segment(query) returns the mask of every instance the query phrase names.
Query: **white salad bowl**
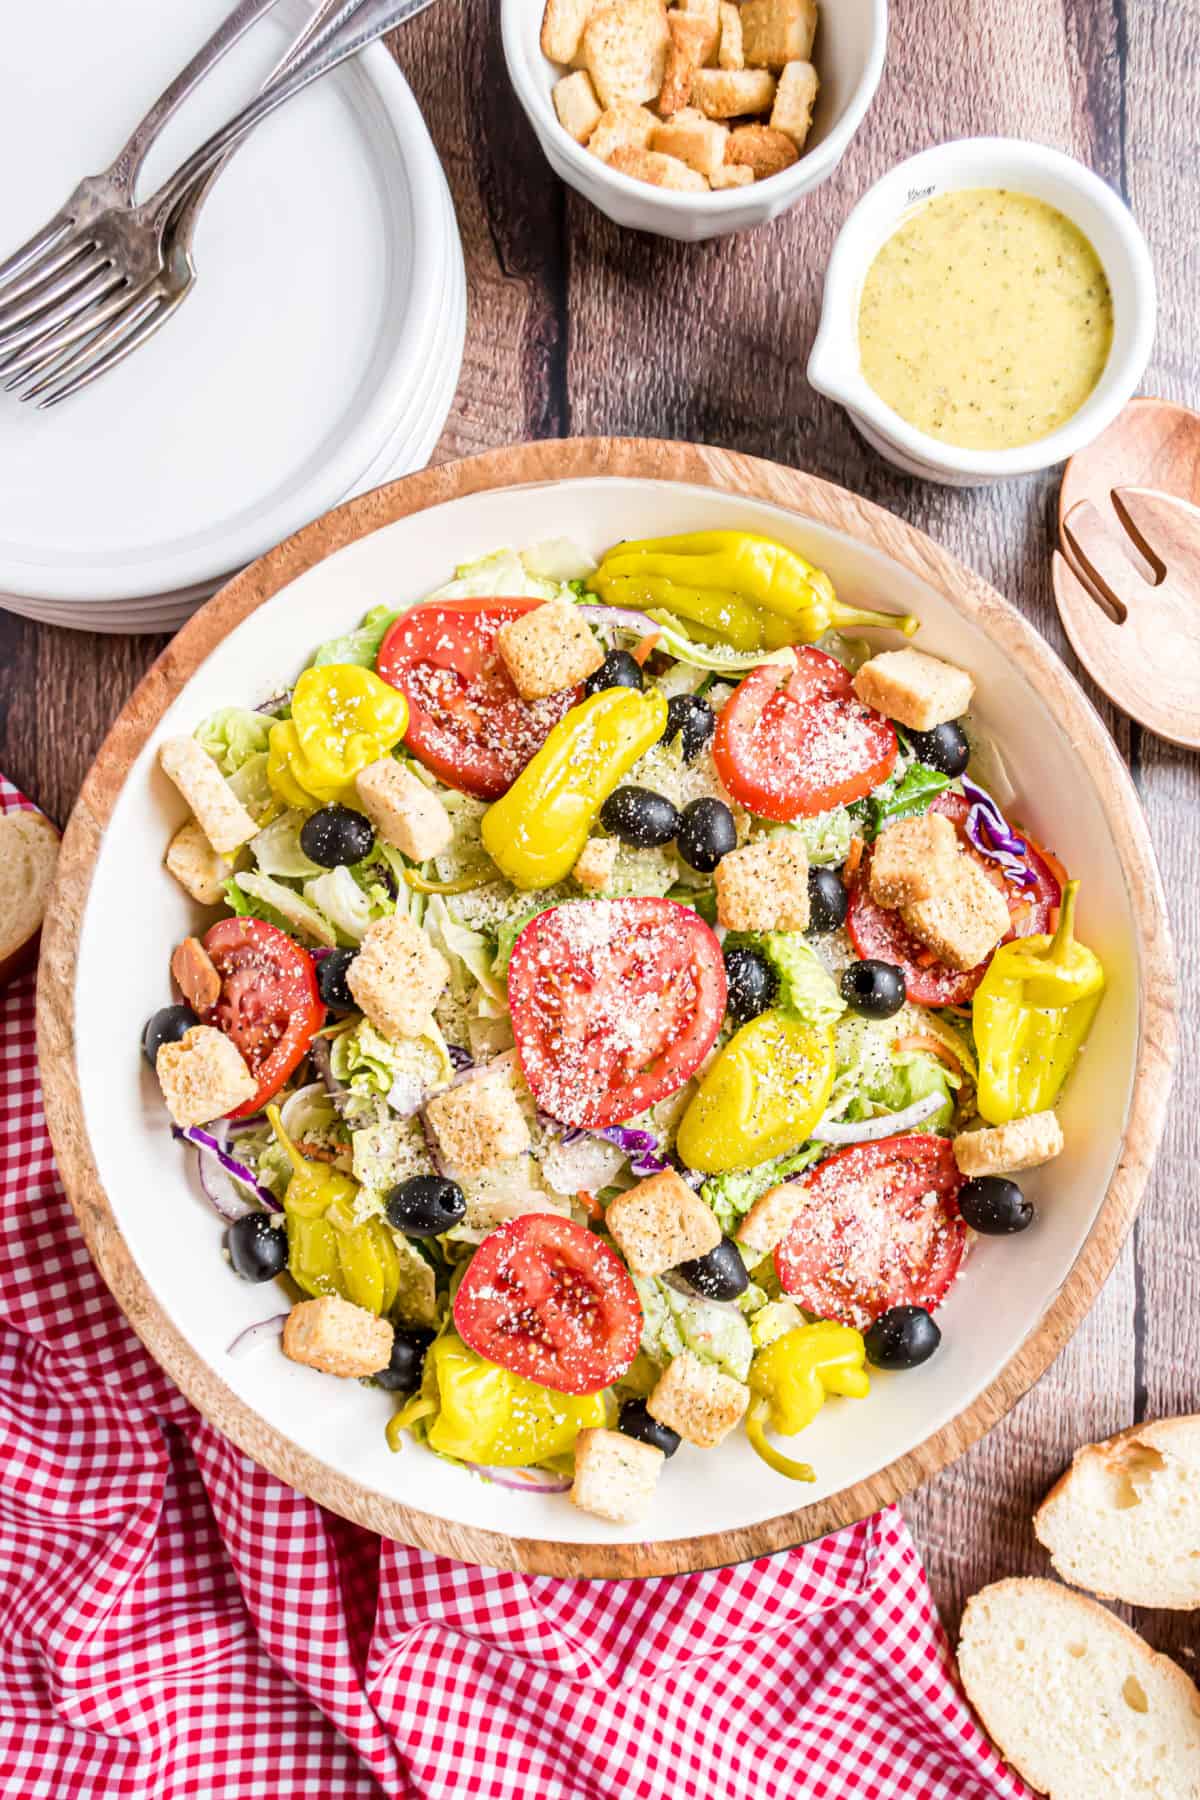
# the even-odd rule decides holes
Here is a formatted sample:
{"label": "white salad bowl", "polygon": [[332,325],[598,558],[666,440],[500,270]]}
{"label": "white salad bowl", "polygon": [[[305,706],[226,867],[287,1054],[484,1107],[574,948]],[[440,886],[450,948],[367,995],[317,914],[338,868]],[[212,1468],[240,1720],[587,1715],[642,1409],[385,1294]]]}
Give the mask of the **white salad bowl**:
{"label": "white salad bowl", "polygon": [[700,241],[752,228],[778,216],[832,175],[865,115],[881,78],[887,45],[887,0],[833,0],[821,6],[813,59],[821,81],[811,134],[798,161],[779,175],[743,188],[701,194],[663,190],[614,170],[580,144],[559,124],[551,92],[564,70],[543,55],[540,39],[544,0],[500,0],[504,55],[512,85],[553,170],[618,225],[682,241]]}
{"label": "white salad bowl", "polygon": [[[972,486],[1017,477],[1061,463],[1101,434],[1133,395],[1149,359],[1156,325],[1156,286],[1147,242],[1128,208],[1102,179],[1074,159],[1046,146],[1017,139],[975,138],[936,145],[900,163],[869,188],[848,216],[834,244],[826,274],[821,320],[807,368],[808,381],[817,391],[842,404],[865,440],[890,462],[909,473],[949,485]],[[909,424],[876,393],[862,373],[857,326],[862,285],[878,251],[913,211],[940,193],[975,187],[1005,188],[1034,196],[1066,215],[1091,242],[1109,279],[1113,304],[1113,342],[1101,379],[1082,407],[1057,430],[1028,444],[1005,450],[969,449],[952,445]]]}
{"label": "white salad bowl", "polygon": [[[412,476],[341,506],[238,576],[186,626],[125,707],[90,773],[69,826],[45,933],[39,988],[39,1044],[50,1129],[68,1192],[101,1271],[145,1343],[203,1413],[264,1465],[325,1504],[393,1537],[484,1565],[601,1576],[658,1575],[761,1555],[854,1520],[926,1478],[983,1433],[1041,1373],[1085,1313],[1133,1220],[1161,1128],[1173,1051],[1174,987],[1168,925],[1150,843],[1133,787],[1103,725],[1061,662],[1006,601],[921,534],[841,489],[764,462],[687,445],[582,439],[512,448]],[[181,816],[180,800],[156,766],[156,747],[222,705],[259,702],[290,682],[315,644],[353,625],[371,605],[417,601],[461,563],[499,546],[566,536],[595,553],[622,537],[727,527],[772,533],[826,569],[847,602],[917,613],[923,643],[975,672],[977,727],[1000,747],[1012,790],[995,774],[1001,798],[1081,879],[1080,932],[1102,957],[1110,982],[1089,1046],[1061,1107],[1067,1147],[1056,1163],[1027,1177],[1038,1221],[1020,1240],[979,1239],[940,1314],[943,1348],[927,1365],[903,1375],[875,1374],[869,1399],[832,1401],[795,1446],[816,1467],[816,1484],[801,1488],[763,1465],[740,1433],[707,1454],[684,1445],[667,1470],[648,1520],[634,1528],[606,1524],[557,1496],[500,1487],[412,1445],[393,1455],[383,1439],[391,1397],[286,1361],[273,1341],[233,1358],[230,1342],[286,1303],[276,1289],[238,1282],[221,1254],[222,1224],[199,1196],[191,1151],[173,1141],[156,1083],[139,1052],[141,1023],[166,1000],[171,948],[198,923],[196,910],[162,867],[163,848]]]}

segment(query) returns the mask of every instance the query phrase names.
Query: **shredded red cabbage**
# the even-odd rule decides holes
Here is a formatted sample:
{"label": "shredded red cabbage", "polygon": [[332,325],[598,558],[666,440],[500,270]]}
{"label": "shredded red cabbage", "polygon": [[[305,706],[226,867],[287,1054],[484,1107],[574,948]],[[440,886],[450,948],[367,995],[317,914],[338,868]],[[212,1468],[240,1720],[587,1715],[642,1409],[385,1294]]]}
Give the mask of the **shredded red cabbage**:
{"label": "shredded red cabbage", "polygon": [[656,1174],[671,1166],[669,1159],[662,1153],[659,1140],[653,1133],[643,1128],[615,1125],[598,1129],[594,1134],[617,1146],[627,1154],[632,1172],[642,1178]]}
{"label": "shredded red cabbage", "polygon": [[1027,864],[1025,841],[1013,831],[993,797],[965,776],[962,780],[963,793],[972,804],[963,829],[977,851],[1000,866],[1007,880],[1021,887],[1036,886],[1036,877]]}
{"label": "shredded red cabbage", "polygon": [[456,1071],[466,1070],[474,1066],[474,1060],[469,1051],[459,1046],[451,1044],[447,1046],[448,1054],[452,1065]]}

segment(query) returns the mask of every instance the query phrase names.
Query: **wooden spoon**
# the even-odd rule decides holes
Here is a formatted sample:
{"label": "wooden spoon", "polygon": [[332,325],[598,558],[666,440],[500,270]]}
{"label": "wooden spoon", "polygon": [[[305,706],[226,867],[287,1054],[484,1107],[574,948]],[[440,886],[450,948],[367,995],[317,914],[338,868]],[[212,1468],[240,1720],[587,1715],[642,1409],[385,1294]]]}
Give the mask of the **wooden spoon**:
{"label": "wooden spoon", "polygon": [[1136,398],[1100,438],[1066,465],[1059,501],[1060,548],[1052,556],[1055,596],[1065,631],[1081,663],[1114,702],[1134,718],[1169,741],[1200,749],[1200,414],[1163,400]]}

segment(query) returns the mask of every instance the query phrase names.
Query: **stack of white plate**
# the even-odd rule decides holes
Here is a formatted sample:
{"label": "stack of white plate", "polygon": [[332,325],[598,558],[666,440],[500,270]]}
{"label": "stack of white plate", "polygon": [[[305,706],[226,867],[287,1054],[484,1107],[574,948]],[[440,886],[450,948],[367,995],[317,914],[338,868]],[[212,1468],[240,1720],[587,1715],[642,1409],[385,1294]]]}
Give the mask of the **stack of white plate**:
{"label": "stack of white plate", "polygon": [[[229,575],[340,500],[424,465],[441,433],[458,382],[467,316],[461,243],[444,174],[411,92],[388,51],[377,45],[326,77],[261,125],[224,172],[201,215],[195,242],[198,282],[173,319],[125,363],[71,400],[44,412],[0,392],[0,606],[33,619],[100,632],[158,632],[174,628]],[[164,10],[158,0],[61,0],[52,8],[22,7],[7,21],[0,98],[0,260],[58,207],[81,174],[105,166],[146,108],[230,8],[233,0],[203,0]],[[155,146],[140,191],[155,187],[194,145],[252,94],[312,9],[291,0],[259,23],[193,96]]]}

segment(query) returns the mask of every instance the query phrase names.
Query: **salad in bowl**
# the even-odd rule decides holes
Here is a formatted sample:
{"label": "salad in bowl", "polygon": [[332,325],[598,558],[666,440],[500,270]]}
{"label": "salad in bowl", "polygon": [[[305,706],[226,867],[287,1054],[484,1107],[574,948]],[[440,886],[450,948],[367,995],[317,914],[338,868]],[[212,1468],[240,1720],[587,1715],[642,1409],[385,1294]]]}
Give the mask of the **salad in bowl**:
{"label": "salad in bowl", "polygon": [[[230,1348],[274,1341],[291,1360],[390,1396],[378,1428],[492,1480],[560,1490],[585,1511],[620,1524],[642,1518],[680,1443],[713,1450],[738,1429],[777,1472],[811,1480],[796,1440],[829,1400],[846,1407],[939,1350],[938,1306],[969,1265],[973,1235],[1022,1232],[1035,1214],[1015,1177],[1062,1149],[1055,1106],[1103,997],[1103,968],[1074,934],[1075,884],[992,795],[998,752],[972,728],[973,674],[912,647],[917,620],[841,606],[827,575],[772,538],[739,530],[616,543],[597,563],[561,541],[490,554],[402,613],[376,607],[356,630],[320,646],[292,686],[255,711],[232,703],[160,746],[159,760],[192,812],[167,849],[166,866],[213,921],[179,943],[170,964],[177,995],[146,1023],[143,1040],[179,1139],[195,1147],[205,1191],[223,1217],[231,1279],[275,1284],[279,1305]],[[873,651],[865,631],[895,631],[894,647]]]}

